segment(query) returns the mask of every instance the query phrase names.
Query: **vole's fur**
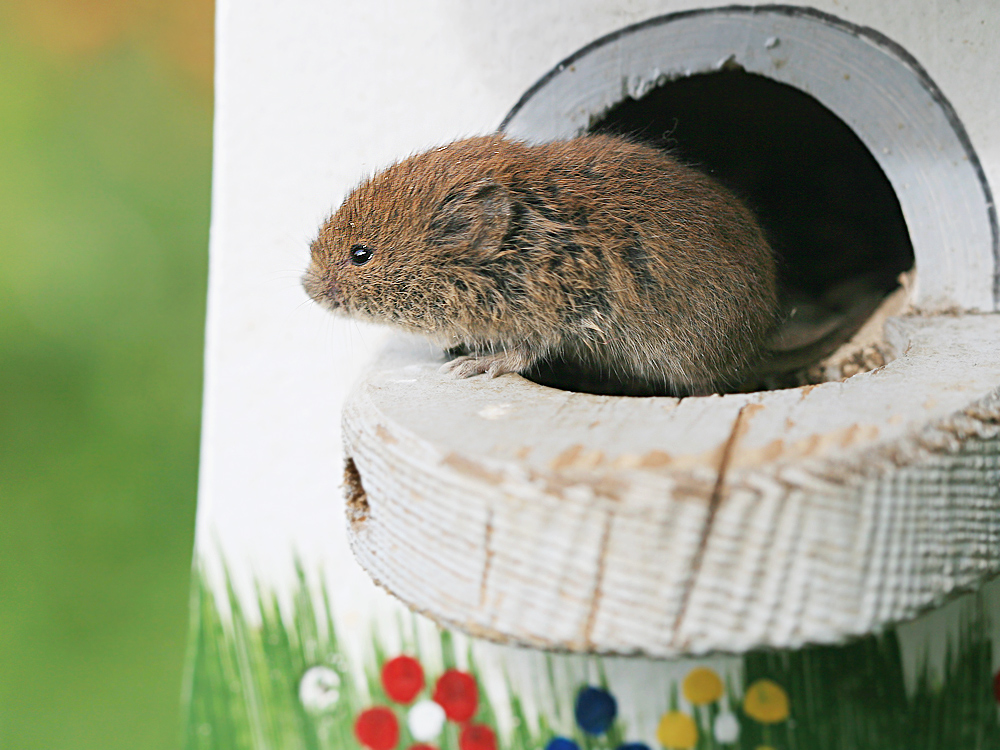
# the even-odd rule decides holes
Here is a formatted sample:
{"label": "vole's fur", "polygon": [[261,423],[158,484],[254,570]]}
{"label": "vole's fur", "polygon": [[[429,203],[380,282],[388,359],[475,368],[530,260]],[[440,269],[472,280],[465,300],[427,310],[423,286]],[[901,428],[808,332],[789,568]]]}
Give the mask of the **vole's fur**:
{"label": "vole's fur", "polygon": [[[308,294],[324,306],[351,316],[379,321],[426,334],[444,347],[469,352],[448,365],[455,376],[524,372],[544,360],[561,359],[621,381],[677,394],[704,394],[739,382],[773,326],[777,307],[774,255],[752,214],[727,189],[661,151],[611,136],[585,136],[569,141],[530,146],[495,135],[464,140],[405,159],[361,184],[322,227],[311,248],[312,260],[303,282]],[[359,246],[375,251],[363,266],[351,263],[351,248]]]}

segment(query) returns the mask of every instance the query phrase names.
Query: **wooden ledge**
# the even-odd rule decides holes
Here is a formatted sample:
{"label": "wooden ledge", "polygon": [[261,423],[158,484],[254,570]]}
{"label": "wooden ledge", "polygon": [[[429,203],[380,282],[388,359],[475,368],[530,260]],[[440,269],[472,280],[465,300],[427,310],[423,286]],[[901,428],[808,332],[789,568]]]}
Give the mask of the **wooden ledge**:
{"label": "wooden ledge", "polygon": [[552,390],[514,375],[458,381],[437,373],[441,361],[423,345],[398,340],[354,391],[344,410],[344,436],[350,478],[350,535],[355,554],[374,579],[413,608],[446,625],[498,641],[574,651],[642,654],[656,657],[839,641],[911,617],[1000,569],[1000,315],[890,318],[885,333],[898,358],[883,368],[839,382],[779,391],[685,399],[608,397]]}

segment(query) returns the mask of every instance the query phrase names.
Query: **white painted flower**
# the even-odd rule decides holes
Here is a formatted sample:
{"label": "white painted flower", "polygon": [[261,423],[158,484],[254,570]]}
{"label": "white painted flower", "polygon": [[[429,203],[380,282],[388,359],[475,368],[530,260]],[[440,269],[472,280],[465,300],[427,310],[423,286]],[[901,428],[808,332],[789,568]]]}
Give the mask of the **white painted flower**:
{"label": "white painted flower", "polygon": [[735,715],[730,711],[724,711],[717,716],[714,722],[713,730],[716,740],[721,743],[732,743],[736,742],[739,736],[740,728],[739,723]]}
{"label": "white painted flower", "polygon": [[410,732],[414,739],[420,742],[425,742],[435,739],[442,731],[446,718],[444,710],[438,703],[427,699],[416,702],[410,709],[407,716],[407,724]]}
{"label": "white painted flower", "polygon": [[328,666],[315,666],[306,671],[301,679],[299,687],[299,697],[303,705],[308,709],[322,711],[330,708],[336,704],[340,696],[340,687],[341,681],[337,672]]}

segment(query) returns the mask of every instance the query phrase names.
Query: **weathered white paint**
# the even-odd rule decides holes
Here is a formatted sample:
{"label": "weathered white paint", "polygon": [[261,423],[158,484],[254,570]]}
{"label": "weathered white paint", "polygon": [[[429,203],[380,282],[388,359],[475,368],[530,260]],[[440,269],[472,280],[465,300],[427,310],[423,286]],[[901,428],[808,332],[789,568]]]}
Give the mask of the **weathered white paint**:
{"label": "weathered white paint", "polygon": [[352,504],[352,542],[358,558],[375,579],[418,611],[472,633],[502,641],[573,650],[664,656],[835,641],[903,620],[1000,570],[1000,332],[1000,315],[890,319],[889,343],[901,356],[883,368],[839,382],[788,390],[698,398],[619,398],[555,391],[514,375],[457,381],[438,372],[441,359],[397,348],[361,382],[344,410],[344,440],[364,486]]}

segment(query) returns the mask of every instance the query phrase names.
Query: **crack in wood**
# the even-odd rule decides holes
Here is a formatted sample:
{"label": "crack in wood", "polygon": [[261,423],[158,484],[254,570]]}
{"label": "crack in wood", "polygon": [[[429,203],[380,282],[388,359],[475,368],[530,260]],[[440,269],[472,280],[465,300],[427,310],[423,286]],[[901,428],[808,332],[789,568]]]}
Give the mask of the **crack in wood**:
{"label": "crack in wood", "polygon": [[[761,408],[759,404],[744,404],[737,414],[722,452],[717,473],[717,478],[710,497],[707,517],[699,544],[691,563],[691,572],[681,597],[681,601],[671,631],[675,641],[680,632],[703,561],[717,510],[721,502],[725,480],[735,446],[745,430],[744,419]],[[679,647],[685,648],[686,644]]]}
{"label": "crack in wood", "polygon": [[615,515],[614,511],[609,509],[606,517],[601,536],[600,549],[592,592],[590,606],[585,624],[583,636],[584,648],[590,651],[594,650],[594,644],[592,640],[592,636],[597,614],[603,594],[603,582],[606,566],[606,557],[610,536],[611,526]]}
{"label": "crack in wood", "polygon": [[485,556],[480,585],[479,607],[481,611],[485,607],[487,596],[487,584],[492,564],[493,557],[495,553],[491,546],[493,531],[493,510],[491,507],[488,511],[485,527],[483,547]]}

